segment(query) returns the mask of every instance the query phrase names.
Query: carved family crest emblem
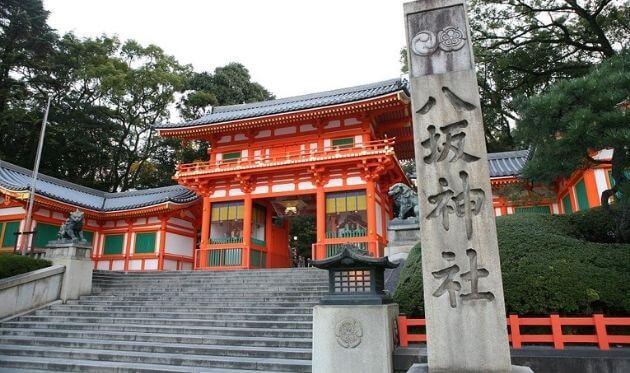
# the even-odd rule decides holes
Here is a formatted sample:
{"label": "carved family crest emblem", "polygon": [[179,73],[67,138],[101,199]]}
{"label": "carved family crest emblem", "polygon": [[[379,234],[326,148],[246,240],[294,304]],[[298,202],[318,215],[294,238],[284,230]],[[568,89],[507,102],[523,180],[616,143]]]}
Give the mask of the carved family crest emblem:
{"label": "carved family crest emblem", "polygon": [[427,57],[432,55],[438,48],[445,52],[452,52],[460,49],[466,44],[466,35],[461,29],[455,26],[448,26],[437,33],[437,37],[434,32],[426,30],[422,30],[415,35],[411,41],[411,46],[414,53],[420,56]]}
{"label": "carved family crest emblem", "polygon": [[339,345],[345,348],[354,348],[358,346],[361,342],[363,333],[361,324],[358,320],[354,319],[344,319],[337,324],[335,333],[337,341]]}

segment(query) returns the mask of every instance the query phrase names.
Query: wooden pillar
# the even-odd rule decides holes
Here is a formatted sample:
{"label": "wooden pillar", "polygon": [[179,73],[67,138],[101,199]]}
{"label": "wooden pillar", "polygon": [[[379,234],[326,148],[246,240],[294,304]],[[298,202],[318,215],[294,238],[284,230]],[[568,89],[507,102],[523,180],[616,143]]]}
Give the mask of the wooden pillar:
{"label": "wooden pillar", "polygon": [[159,220],[161,220],[160,235],[159,247],[158,260],[158,270],[161,271],[164,269],[164,258],[165,250],[166,234],[166,230],[168,218],[168,216],[164,216]]}
{"label": "wooden pillar", "polygon": [[273,251],[272,250],[276,248],[272,244],[272,229],[273,221],[272,206],[268,202],[265,206],[266,213],[265,224],[265,247],[267,254],[267,260],[265,264],[266,268],[272,268],[276,266],[280,267],[282,263],[278,263],[281,253]]}
{"label": "wooden pillar", "polygon": [[595,172],[594,169],[589,169],[584,172],[583,180],[584,179],[589,207],[590,208],[596,207],[601,205],[601,198],[598,191],[597,184],[595,176]]}
{"label": "wooden pillar", "polygon": [[[193,251],[193,257],[195,269],[202,268],[207,265],[207,250],[210,232],[211,206],[210,197],[204,196],[203,200],[202,213],[201,235],[200,239],[199,252]],[[195,250],[194,246],[192,250]]]}
{"label": "wooden pillar", "polygon": [[126,238],[125,252],[124,259],[124,270],[128,272],[129,266],[129,261],[131,254],[130,250],[131,248],[131,244],[133,233],[133,220],[129,219],[130,220],[126,220],[127,225]]}
{"label": "wooden pillar", "polygon": [[376,200],[375,195],[376,191],[375,182],[372,177],[368,177],[367,180],[366,192],[367,210],[368,236],[369,244],[368,248],[371,254],[378,257],[377,238]]}
{"label": "wooden pillar", "polygon": [[251,193],[245,193],[243,213],[244,213],[243,220],[243,244],[244,248],[242,258],[242,263],[243,267],[248,269],[251,267],[250,262],[251,243],[252,225],[252,211],[253,207]]}
{"label": "wooden pillar", "polygon": [[323,185],[317,185],[316,198],[316,236],[317,242],[316,249],[314,254],[315,256],[314,260],[320,260],[326,258],[326,252],[324,243],[326,236],[326,199]]}

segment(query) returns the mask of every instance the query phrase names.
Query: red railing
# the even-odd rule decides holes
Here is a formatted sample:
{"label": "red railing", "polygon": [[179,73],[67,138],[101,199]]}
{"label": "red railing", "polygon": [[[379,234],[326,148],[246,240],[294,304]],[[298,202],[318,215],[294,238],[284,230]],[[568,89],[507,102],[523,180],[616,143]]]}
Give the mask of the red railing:
{"label": "red railing", "polygon": [[[612,334],[607,331],[608,326],[630,327],[630,317],[606,317],[600,314],[596,314],[591,317],[562,317],[553,314],[548,317],[524,318],[517,315],[511,315],[507,318],[506,322],[509,327],[509,340],[513,348],[521,348],[523,344],[552,344],[555,349],[564,349],[564,343],[597,345],[600,349],[605,350],[609,349],[611,344],[630,344],[630,329],[626,330],[626,334]],[[401,315],[398,319],[398,330],[400,346],[407,347],[410,342],[426,342],[427,334],[409,333],[409,327],[422,327],[427,325],[425,319],[419,318],[411,318]],[[563,334],[563,326],[570,327],[594,327],[594,334]],[[552,334],[526,333],[520,327],[548,327]]]}
{"label": "red railing", "polygon": [[[393,154],[394,138],[388,139],[378,140],[362,143],[358,143],[348,147],[340,146],[330,147],[326,147],[322,149],[310,149],[287,151],[277,151],[276,148],[270,148],[270,155],[266,155],[254,156],[253,150],[249,149],[249,156],[236,160],[226,161],[222,160],[218,161],[198,162],[178,165],[175,177],[187,176],[208,173],[222,172],[239,169],[277,166],[305,162],[340,159],[344,158],[377,154]],[[261,149],[261,151],[266,152],[266,148]]]}

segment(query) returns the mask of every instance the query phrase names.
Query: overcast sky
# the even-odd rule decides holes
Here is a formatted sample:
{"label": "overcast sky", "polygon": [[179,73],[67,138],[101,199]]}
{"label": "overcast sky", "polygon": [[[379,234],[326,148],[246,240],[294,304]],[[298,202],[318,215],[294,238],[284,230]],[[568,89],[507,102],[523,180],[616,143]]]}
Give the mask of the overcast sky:
{"label": "overcast sky", "polygon": [[279,97],[283,97],[373,82],[400,76],[399,51],[405,42],[404,36],[402,0],[218,0],[44,0],[45,8],[51,12],[49,23],[60,32],[71,31],[80,36],[97,36],[103,34],[116,34],[122,39],[134,39],[144,44],[156,44],[185,64],[192,64],[196,71],[210,70],[233,61],[241,62],[248,68],[253,78]]}

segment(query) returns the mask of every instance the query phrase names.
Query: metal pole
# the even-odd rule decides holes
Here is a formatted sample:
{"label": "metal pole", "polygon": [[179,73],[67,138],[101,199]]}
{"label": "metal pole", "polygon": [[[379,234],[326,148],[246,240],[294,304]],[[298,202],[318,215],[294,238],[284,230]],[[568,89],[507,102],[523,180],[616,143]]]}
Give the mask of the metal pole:
{"label": "metal pole", "polygon": [[[29,197],[28,206],[24,230],[24,231],[29,232],[32,224],[32,215],[34,203],[36,186],[37,178],[41,157],[45,134],[49,111],[51,101],[51,97],[49,95],[48,99],[39,139],[36,157],[33,171]],[[21,254],[25,255],[28,243],[28,236],[27,239],[22,238],[22,243]]]}

